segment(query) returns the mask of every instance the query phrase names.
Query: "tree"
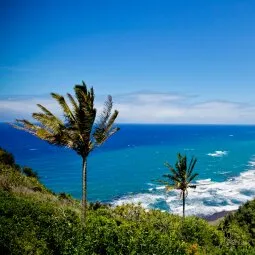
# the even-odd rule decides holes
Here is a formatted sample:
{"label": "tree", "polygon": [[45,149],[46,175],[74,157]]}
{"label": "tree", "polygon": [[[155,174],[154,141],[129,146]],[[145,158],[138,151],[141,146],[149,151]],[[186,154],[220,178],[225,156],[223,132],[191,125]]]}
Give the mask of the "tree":
{"label": "tree", "polygon": [[188,194],[188,188],[196,188],[196,185],[190,183],[198,176],[198,173],[193,173],[194,168],[197,161],[197,159],[193,157],[192,158],[188,166],[187,163],[187,159],[186,155],[182,156],[179,152],[177,155],[178,160],[175,165],[174,169],[169,163],[165,163],[166,167],[170,170],[170,174],[166,174],[162,176],[168,180],[164,181],[166,180],[160,180],[160,182],[166,185],[166,189],[169,190],[176,189],[181,191],[180,195],[183,201],[183,218],[185,218],[185,206],[186,198]]}
{"label": "tree", "polygon": [[15,164],[15,161],[13,155],[0,147],[0,163],[1,163],[8,165],[12,165],[11,166]]}
{"label": "tree", "polygon": [[40,104],[36,104],[42,112],[32,114],[32,117],[40,124],[36,124],[24,119],[15,121],[14,127],[28,132],[49,143],[54,145],[67,147],[74,150],[79,155],[82,157],[82,219],[84,223],[86,219],[87,205],[87,157],[95,148],[101,145],[111,136],[117,132],[119,128],[114,126],[114,122],[118,115],[117,109],[112,112],[113,101],[111,96],[108,96],[107,100],[105,101],[104,108],[98,119],[96,121],[96,110],[94,107],[94,92],[93,87],[88,90],[86,85],[83,81],[81,85],[75,85],[74,89],[75,93],[75,98],[70,94],[68,92],[67,96],[71,104],[70,108],[64,97],[55,93],[51,93],[51,96],[57,101],[63,112],[64,120],[60,119],[45,107]]}

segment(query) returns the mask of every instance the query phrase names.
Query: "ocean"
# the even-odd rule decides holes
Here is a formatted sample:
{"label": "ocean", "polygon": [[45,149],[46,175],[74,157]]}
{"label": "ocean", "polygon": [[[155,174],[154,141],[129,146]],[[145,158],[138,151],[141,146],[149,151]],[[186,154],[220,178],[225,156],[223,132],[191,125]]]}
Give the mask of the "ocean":
{"label": "ocean", "polygon": [[[225,210],[236,210],[241,204],[255,197],[255,126],[197,125],[154,125],[120,124],[121,130],[107,141],[102,147],[97,149],[88,157],[88,201],[100,201],[118,205],[124,203],[139,203],[146,208],[154,208],[178,214],[182,214],[182,203],[178,191],[166,192],[165,187],[155,182],[169,171],[164,165],[165,161],[175,165],[177,152],[187,155],[189,160],[194,155],[198,160],[194,170],[200,174],[196,180],[197,188],[189,191],[186,206],[186,215],[208,215]],[[81,158],[69,149],[53,146],[27,133],[13,128],[9,124],[0,123],[0,146],[14,154],[18,164],[31,167],[38,172],[41,180],[46,186],[56,192],[67,192],[77,198],[81,198]]]}

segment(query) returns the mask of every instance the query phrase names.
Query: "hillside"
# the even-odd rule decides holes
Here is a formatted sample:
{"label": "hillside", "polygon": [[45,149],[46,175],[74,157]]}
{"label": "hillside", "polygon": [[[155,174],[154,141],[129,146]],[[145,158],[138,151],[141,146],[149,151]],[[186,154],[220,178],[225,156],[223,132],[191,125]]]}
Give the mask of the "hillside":
{"label": "hillside", "polygon": [[251,201],[240,208],[236,213],[225,218],[218,227],[209,225],[205,220],[194,217],[187,217],[183,223],[181,217],[156,210],[145,211],[141,206],[130,205],[120,206],[115,208],[97,203],[90,204],[85,228],[81,223],[80,216],[80,202],[65,193],[56,194],[47,189],[39,180],[36,173],[28,167],[22,167],[16,164],[12,155],[1,149],[0,154],[0,254],[114,254],[189,254],[255,254],[255,234],[254,230],[255,222],[255,201]]}

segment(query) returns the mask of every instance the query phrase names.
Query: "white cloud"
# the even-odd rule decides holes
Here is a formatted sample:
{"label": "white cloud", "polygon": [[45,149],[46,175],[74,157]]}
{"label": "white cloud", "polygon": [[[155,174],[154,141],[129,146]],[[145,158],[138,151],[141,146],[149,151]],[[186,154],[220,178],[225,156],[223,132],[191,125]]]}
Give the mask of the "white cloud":
{"label": "white cloud", "polygon": [[[240,103],[216,100],[210,101],[200,101],[198,97],[183,95],[172,93],[142,92],[133,93],[113,96],[114,102],[114,109],[118,109],[120,113],[118,118],[118,122],[123,123],[181,123],[214,124],[255,124],[255,105],[247,105]],[[4,98],[0,99],[0,121],[11,121],[17,118],[31,118],[31,113],[38,110],[36,103],[40,103],[55,113],[59,115],[61,112],[54,100],[49,96],[45,97],[28,97]],[[99,113],[103,105],[104,96],[97,97],[96,105]]]}
{"label": "white cloud", "polygon": [[119,102],[130,102],[134,101],[138,104],[142,104],[146,103],[150,104],[170,102],[178,101],[182,100],[187,97],[176,93],[168,93],[148,92],[135,92],[137,93],[133,93],[121,95],[117,95],[116,98]]}
{"label": "white cloud", "polygon": [[51,110],[57,114],[60,114],[61,112],[57,104],[54,100],[49,97],[48,98],[44,97],[9,97],[11,98],[6,98],[0,99],[0,121],[12,121],[15,119],[31,119],[31,115],[33,112],[37,112],[39,108],[38,108],[36,104],[39,103],[45,106],[50,110]]}

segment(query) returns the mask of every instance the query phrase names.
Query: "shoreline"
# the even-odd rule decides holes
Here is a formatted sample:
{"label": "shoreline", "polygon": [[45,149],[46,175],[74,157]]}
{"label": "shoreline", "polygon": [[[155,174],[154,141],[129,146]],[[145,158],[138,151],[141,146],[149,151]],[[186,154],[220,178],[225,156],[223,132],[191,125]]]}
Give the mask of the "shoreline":
{"label": "shoreline", "polygon": [[224,217],[228,215],[236,212],[238,210],[224,211],[226,210],[218,212],[217,212],[211,215],[207,216],[197,216],[205,220],[210,224],[216,224],[220,222]]}

